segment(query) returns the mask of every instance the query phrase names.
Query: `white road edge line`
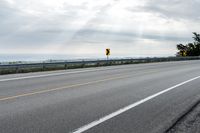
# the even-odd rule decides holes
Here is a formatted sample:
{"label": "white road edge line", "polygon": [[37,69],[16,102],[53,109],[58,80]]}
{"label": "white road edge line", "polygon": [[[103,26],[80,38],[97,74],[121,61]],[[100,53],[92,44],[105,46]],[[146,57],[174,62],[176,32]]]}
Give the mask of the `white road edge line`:
{"label": "white road edge line", "polygon": [[5,79],[0,79],[0,82],[9,81],[17,80],[26,79],[36,78],[45,77],[56,76],[68,74],[82,73],[87,72],[91,72],[98,71],[109,70],[113,68],[108,68],[106,69],[94,69],[90,70],[92,69],[87,70],[75,71],[70,72],[58,73],[54,72],[56,73],[53,73],[41,75],[28,76],[22,77],[11,78]]}
{"label": "white road edge line", "polygon": [[196,77],[191,79],[183,82],[171,87],[157,93],[153,95],[147,97],[130,105],[129,105],[114,112],[101,118],[90,123],[77,129],[73,132],[71,133],[81,133],[90,129],[110,119],[127,111],[133,108],[150,100],[160,95],[176,88],[190,82],[195,80],[199,78],[200,78],[200,76],[198,76]]}

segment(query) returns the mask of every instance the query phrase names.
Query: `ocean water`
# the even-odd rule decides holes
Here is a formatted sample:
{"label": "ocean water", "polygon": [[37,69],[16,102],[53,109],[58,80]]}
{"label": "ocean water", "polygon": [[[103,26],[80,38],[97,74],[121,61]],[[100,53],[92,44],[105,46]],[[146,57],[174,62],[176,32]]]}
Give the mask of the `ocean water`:
{"label": "ocean water", "polygon": [[[0,54],[0,62],[15,62],[19,61],[32,62],[38,62],[52,60],[92,60],[101,59],[105,59],[108,58],[104,55],[96,56],[98,55],[87,55],[89,54],[83,55],[74,55],[58,54],[52,55],[54,54]],[[114,59],[129,58],[137,58],[154,57],[169,57],[167,56],[158,56],[150,55],[142,55],[124,56],[112,56],[114,55],[110,56],[110,59]]]}
{"label": "ocean water", "polygon": [[89,56],[82,56],[66,55],[59,55],[43,54],[0,54],[0,62],[6,62],[21,61],[39,61],[54,60],[74,60],[84,58],[89,58]]}

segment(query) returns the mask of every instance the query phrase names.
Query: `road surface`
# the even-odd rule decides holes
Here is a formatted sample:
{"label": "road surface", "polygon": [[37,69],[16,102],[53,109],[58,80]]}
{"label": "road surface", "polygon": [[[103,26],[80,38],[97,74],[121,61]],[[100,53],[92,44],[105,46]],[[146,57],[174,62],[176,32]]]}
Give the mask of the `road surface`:
{"label": "road surface", "polygon": [[6,133],[79,133],[83,132],[88,133],[160,133],[164,132],[182,115],[195,103],[200,99],[200,61],[181,61],[179,62],[170,62],[115,66],[92,68],[60,71],[48,72],[42,72],[23,74],[17,74],[0,76],[0,133]]}

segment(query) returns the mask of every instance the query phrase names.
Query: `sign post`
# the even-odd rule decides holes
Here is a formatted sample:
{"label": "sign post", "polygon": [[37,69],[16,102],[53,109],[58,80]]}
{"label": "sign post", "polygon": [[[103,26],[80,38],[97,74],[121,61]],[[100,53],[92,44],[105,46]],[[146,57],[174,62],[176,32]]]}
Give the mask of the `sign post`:
{"label": "sign post", "polygon": [[109,59],[110,51],[110,49],[108,47],[106,50],[107,61]]}

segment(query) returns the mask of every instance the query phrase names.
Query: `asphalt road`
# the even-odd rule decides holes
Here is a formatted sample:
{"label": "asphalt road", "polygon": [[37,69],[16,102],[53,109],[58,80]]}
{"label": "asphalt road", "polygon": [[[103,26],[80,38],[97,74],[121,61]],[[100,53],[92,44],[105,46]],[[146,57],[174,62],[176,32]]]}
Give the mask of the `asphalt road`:
{"label": "asphalt road", "polygon": [[31,73],[25,74],[17,74],[0,76],[0,133],[66,133],[70,132],[79,133],[83,132],[92,133],[160,133],[164,132],[182,115],[196,102],[200,99],[200,61],[182,61],[180,62],[171,62],[116,66],[93,68],[60,71]]}

